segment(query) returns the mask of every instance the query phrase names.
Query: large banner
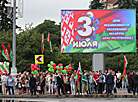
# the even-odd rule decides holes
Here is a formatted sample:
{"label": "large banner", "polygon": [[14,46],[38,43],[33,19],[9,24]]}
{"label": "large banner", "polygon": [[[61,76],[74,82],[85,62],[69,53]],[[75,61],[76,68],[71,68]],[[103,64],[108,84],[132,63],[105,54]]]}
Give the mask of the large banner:
{"label": "large banner", "polygon": [[136,52],[136,11],[134,10],[61,10],[61,53],[121,53]]}

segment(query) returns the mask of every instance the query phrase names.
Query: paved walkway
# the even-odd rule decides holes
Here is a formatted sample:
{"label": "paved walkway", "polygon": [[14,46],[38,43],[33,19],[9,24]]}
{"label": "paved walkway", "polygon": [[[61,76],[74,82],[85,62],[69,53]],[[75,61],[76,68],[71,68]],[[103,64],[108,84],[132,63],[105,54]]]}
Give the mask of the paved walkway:
{"label": "paved walkway", "polygon": [[112,95],[107,96],[106,94],[98,95],[60,95],[62,96],[54,95],[47,95],[49,94],[43,95],[33,95],[35,96],[27,95],[0,95],[0,98],[138,98],[137,92],[136,95],[132,95],[134,94],[132,93],[123,92],[123,91],[119,89],[118,89],[116,94],[115,92],[115,94],[111,96]]}

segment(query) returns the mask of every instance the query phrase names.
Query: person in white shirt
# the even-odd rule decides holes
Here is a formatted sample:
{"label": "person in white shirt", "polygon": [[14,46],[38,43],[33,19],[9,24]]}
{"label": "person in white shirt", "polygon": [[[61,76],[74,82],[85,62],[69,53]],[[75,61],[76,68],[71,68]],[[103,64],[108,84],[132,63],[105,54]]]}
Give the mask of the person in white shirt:
{"label": "person in white shirt", "polygon": [[2,80],[2,91],[5,96],[6,93],[6,84],[7,76],[6,78],[5,74],[4,72],[1,78]]}
{"label": "person in white shirt", "polygon": [[49,95],[50,93],[50,89],[52,94],[53,94],[53,90],[54,82],[53,74],[51,72],[51,74],[48,78],[48,82],[49,90]]}

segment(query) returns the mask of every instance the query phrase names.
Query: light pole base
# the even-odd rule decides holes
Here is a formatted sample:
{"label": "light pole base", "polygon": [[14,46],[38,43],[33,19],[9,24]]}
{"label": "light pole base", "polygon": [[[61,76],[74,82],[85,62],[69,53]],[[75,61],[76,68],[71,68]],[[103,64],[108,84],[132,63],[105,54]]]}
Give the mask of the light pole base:
{"label": "light pole base", "polygon": [[17,75],[17,68],[16,67],[12,67],[11,69],[11,73],[12,77],[14,80],[13,86],[14,90],[14,94],[16,94],[16,90],[15,83],[15,79]]}

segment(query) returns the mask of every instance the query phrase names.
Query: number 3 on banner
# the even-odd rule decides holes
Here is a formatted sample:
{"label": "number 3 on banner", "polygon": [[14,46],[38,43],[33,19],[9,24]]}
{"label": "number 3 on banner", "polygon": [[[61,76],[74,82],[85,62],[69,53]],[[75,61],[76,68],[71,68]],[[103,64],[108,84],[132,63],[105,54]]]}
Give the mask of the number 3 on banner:
{"label": "number 3 on banner", "polygon": [[77,22],[79,23],[83,23],[81,22],[86,21],[85,25],[84,23],[83,26],[85,29],[85,31],[79,30],[77,30],[78,34],[82,37],[89,37],[92,33],[92,27],[90,25],[92,24],[92,20],[88,17],[87,17],[83,16],[85,17],[80,17]]}

